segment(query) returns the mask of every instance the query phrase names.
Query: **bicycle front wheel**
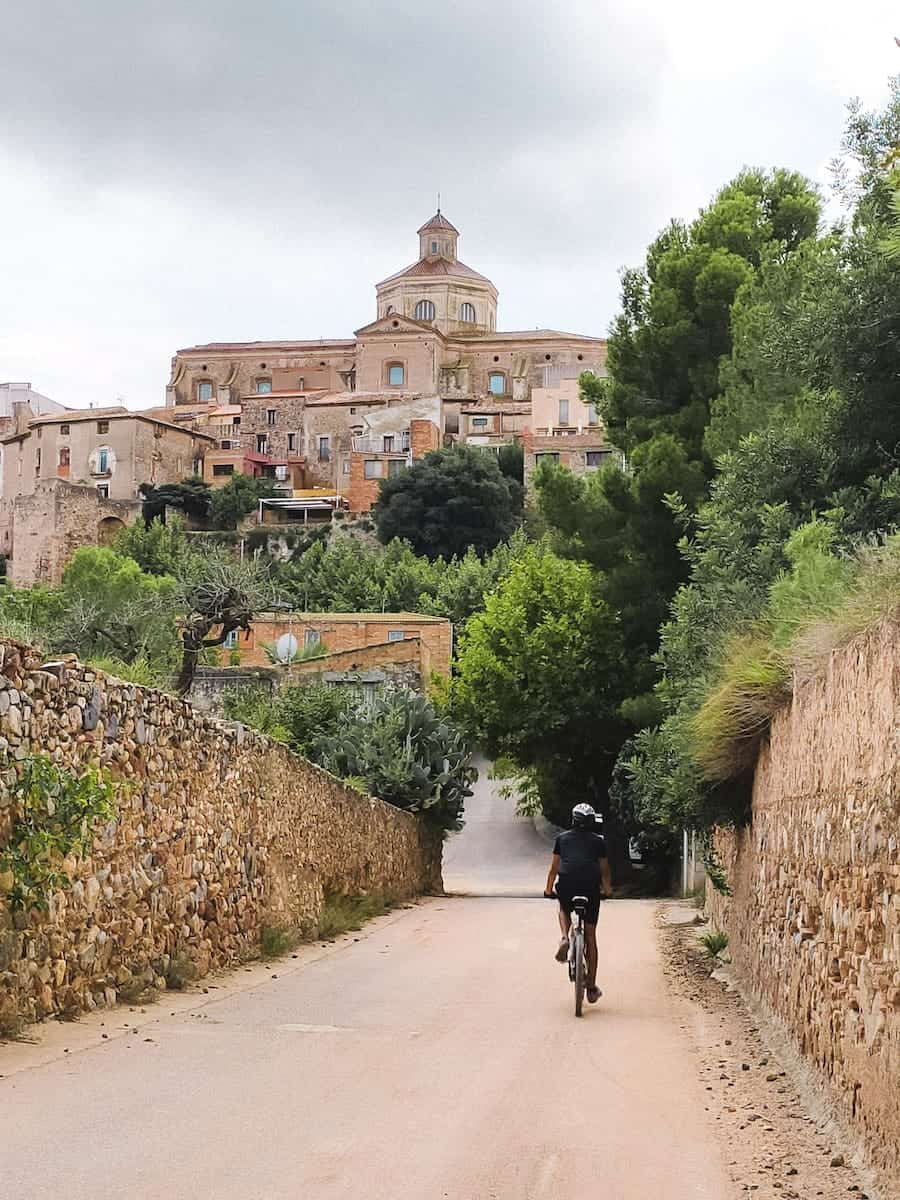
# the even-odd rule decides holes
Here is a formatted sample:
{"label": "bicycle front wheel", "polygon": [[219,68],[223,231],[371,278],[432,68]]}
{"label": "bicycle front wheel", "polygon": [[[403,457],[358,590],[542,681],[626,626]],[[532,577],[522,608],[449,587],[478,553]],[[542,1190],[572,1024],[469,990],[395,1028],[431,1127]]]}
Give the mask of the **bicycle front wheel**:
{"label": "bicycle front wheel", "polygon": [[575,943],[574,947],[575,961],[575,1016],[582,1017],[583,1002],[585,987],[585,963],[584,932],[580,927],[575,935]]}

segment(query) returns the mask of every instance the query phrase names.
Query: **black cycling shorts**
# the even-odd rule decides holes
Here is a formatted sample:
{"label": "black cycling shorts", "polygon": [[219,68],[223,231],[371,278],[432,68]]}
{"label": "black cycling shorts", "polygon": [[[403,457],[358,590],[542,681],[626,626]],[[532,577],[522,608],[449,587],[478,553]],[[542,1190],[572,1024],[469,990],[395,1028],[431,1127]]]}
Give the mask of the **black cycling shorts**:
{"label": "black cycling shorts", "polygon": [[573,901],[576,896],[587,896],[588,903],[585,910],[584,919],[586,924],[594,925],[598,923],[601,894],[599,882],[586,886],[575,881],[569,881],[564,877],[558,877],[556,884],[556,890],[560,905],[563,910],[567,915],[571,915],[573,908]]}

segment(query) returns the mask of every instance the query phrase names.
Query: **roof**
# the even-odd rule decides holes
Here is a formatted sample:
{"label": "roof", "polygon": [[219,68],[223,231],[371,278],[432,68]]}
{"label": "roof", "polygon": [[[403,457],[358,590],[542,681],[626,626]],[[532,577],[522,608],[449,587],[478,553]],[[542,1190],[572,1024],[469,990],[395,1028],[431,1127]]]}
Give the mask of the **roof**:
{"label": "roof", "polygon": [[431,277],[460,277],[474,280],[485,283],[494,288],[493,282],[457,259],[440,258],[423,258],[378,283],[375,288],[380,288],[402,278]]}
{"label": "roof", "polygon": [[128,420],[138,420],[161,426],[188,436],[201,438],[214,443],[217,439],[196,429],[161,419],[143,412],[118,409],[96,409],[77,411],[71,411],[39,417],[29,422],[29,429],[38,426],[80,423],[91,421]]}
{"label": "roof", "polygon": [[515,402],[488,405],[474,404],[463,404],[460,410],[463,415],[529,415],[532,411],[532,404]]}
{"label": "roof", "polygon": [[199,344],[177,350],[176,355],[217,351],[295,350],[305,350],[352,349],[355,345],[354,339],[308,339],[280,341],[267,340],[242,342],[226,342]]}
{"label": "roof", "polygon": [[400,622],[424,624],[449,624],[448,618],[400,611],[402,612],[346,612],[322,613],[298,612],[270,613],[260,614],[259,620],[282,622],[293,620],[310,622],[315,621],[326,621],[336,623],[343,623],[363,621],[370,623],[393,624]]}
{"label": "roof", "polygon": [[469,341],[486,342],[508,340],[535,340],[555,338],[590,342],[600,345],[605,345],[605,338],[550,329],[533,329],[533,330],[497,332],[493,331],[483,334],[474,334],[470,336],[460,334],[452,336],[451,340],[464,342]]}
{"label": "roof", "polygon": [[435,230],[441,230],[453,232],[458,235],[459,231],[443,215],[439,208],[435,215],[416,232],[420,235],[426,231]]}

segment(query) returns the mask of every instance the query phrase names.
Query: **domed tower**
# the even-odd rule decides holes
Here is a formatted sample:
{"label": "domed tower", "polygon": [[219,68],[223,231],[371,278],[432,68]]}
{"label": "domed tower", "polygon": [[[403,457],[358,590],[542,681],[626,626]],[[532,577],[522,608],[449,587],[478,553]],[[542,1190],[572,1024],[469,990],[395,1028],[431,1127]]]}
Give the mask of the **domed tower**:
{"label": "domed tower", "polygon": [[433,325],[444,333],[462,336],[483,334],[495,330],[498,293],[492,282],[457,259],[458,231],[439,209],[435,215],[418,230],[420,253],[418,261],[376,285],[377,313],[379,318],[395,313]]}

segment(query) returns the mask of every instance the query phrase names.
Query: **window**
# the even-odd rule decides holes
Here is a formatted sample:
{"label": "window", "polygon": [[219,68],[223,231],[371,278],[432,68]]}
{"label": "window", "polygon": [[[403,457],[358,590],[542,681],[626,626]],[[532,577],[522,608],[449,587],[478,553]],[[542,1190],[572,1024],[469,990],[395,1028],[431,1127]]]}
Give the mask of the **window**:
{"label": "window", "polygon": [[561,426],[569,424],[569,399],[559,399],[559,415],[558,422]]}
{"label": "window", "polygon": [[109,484],[97,484],[97,492],[100,497],[105,499],[109,498]]}
{"label": "window", "polygon": [[405,636],[405,630],[388,630],[388,642],[396,642],[404,640]]}
{"label": "window", "polygon": [[70,464],[70,449],[67,447],[62,447],[59,451],[59,466],[62,468],[68,468]]}
{"label": "window", "polygon": [[276,465],[275,470],[275,478],[280,482],[286,482],[288,478],[288,469],[287,465]]}
{"label": "window", "polygon": [[401,451],[409,451],[410,447],[410,430],[401,431]]}
{"label": "window", "polygon": [[222,440],[219,444],[221,449],[226,450],[230,450],[232,447],[232,442],[229,440]]}
{"label": "window", "polygon": [[232,630],[227,634],[223,643],[223,647],[228,650],[237,648],[238,646],[239,630]]}
{"label": "window", "polygon": [[103,434],[104,433],[108,433],[109,429],[109,421],[98,421],[97,426],[97,433]]}
{"label": "window", "polygon": [[382,478],[382,461],[376,459],[372,460],[365,460],[364,465],[364,478],[368,480],[378,479]]}
{"label": "window", "polygon": [[298,390],[305,391],[305,377],[300,377],[298,384]]}
{"label": "window", "polygon": [[415,305],[414,315],[416,319],[424,321],[433,321],[435,318],[435,305],[429,300],[421,300]]}
{"label": "window", "polygon": [[588,425],[593,426],[597,426],[599,423],[599,417],[596,409],[593,404],[588,404]]}
{"label": "window", "polygon": [[213,396],[213,386],[211,382],[207,381],[202,381],[198,383],[197,396],[199,402],[208,402],[212,400]]}
{"label": "window", "polygon": [[296,450],[296,433],[288,433],[287,438],[287,448],[289,452]]}
{"label": "window", "polygon": [[385,310],[385,315],[391,315],[395,310],[393,305],[389,304]]}
{"label": "window", "polygon": [[435,256],[438,252],[438,241],[431,241],[431,253]]}
{"label": "window", "polygon": [[383,435],[383,452],[393,452],[395,440],[394,435]]}
{"label": "window", "polygon": [[97,458],[97,472],[101,474],[108,472],[109,468],[109,452],[107,448],[102,448],[98,451]]}
{"label": "window", "polygon": [[406,464],[404,460],[400,459],[391,459],[387,461],[387,473],[388,477],[393,477],[399,475],[405,468]]}
{"label": "window", "polygon": [[472,417],[472,424],[473,428],[486,428],[488,424],[488,417]]}
{"label": "window", "polygon": [[256,451],[260,454],[267,454],[267,436],[264,434],[256,434]]}
{"label": "window", "polygon": [[349,459],[344,459],[342,466],[342,473],[349,476],[351,464]]}
{"label": "window", "polygon": [[405,379],[405,370],[403,364],[395,364],[388,365],[388,384],[391,386],[403,386]]}
{"label": "window", "polygon": [[608,458],[611,452],[607,451],[586,451],[586,466],[590,468],[600,467]]}
{"label": "window", "polygon": [[70,425],[65,423],[60,425],[60,435],[69,435],[70,431]]}
{"label": "window", "polygon": [[327,436],[320,436],[318,440],[318,458],[320,462],[328,462],[330,459],[330,438]]}
{"label": "window", "polygon": [[265,379],[258,379],[256,382],[256,394],[269,394],[272,390],[272,384],[271,380]]}
{"label": "window", "polygon": [[224,477],[233,475],[234,471],[234,465],[230,463],[225,463],[221,464],[213,464],[213,477]]}
{"label": "window", "polygon": [[559,460],[559,452],[543,452],[535,455],[535,459],[537,466],[543,463],[550,464],[558,464]]}
{"label": "window", "polygon": [[506,380],[505,375],[501,372],[494,372],[489,375],[489,389],[492,394],[497,395],[503,395],[506,390]]}
{"label": "window", "polygon": [[38,474],[40,473],[41,465],[41,449],[37,447],[35,457],[35,473]]}
{"label": "window", "polygon": [[314,629],[306,629],[304,632],[304,647],[310,647],[319,645],[321,640],[319,631]]}
{"label": "window", "polygon": [[459,316],[460,321],[465,322],[474,323],[476,320],[475,306],[470,303],[464,303],[460,307]]}
{"label": "window", "polygon": [[275,426],[277,414],[277,410],[273,409],[268,409],[266,414],[268,427]]}
{"label": "window", "polygon": [[239,415],[233,417],[232,422],[233,427],[239,427],[241,423],[241,418]]}

